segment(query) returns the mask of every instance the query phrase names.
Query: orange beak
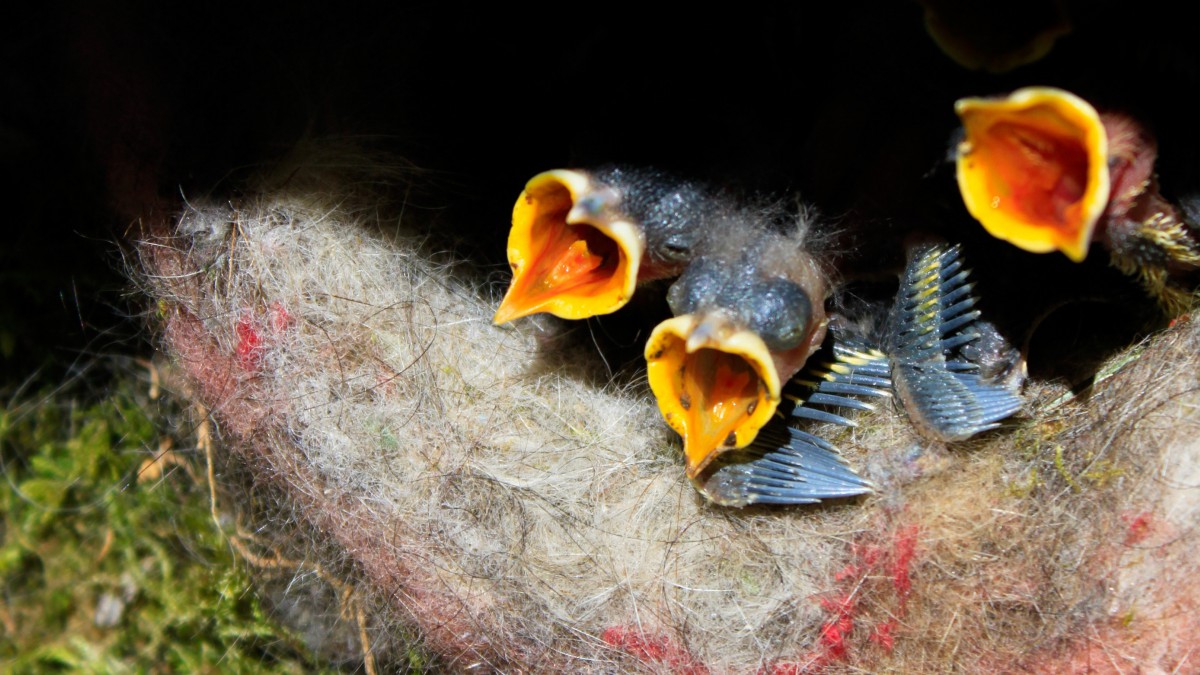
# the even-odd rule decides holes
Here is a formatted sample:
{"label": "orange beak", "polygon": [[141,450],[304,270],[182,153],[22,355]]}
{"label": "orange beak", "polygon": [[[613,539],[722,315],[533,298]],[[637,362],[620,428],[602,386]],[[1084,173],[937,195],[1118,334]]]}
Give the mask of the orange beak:
{"label": "orange beak", "polygon": [[538,312],[548,312],[565,319],[578,319],[614,312],[629,301],[636,287],[639,265],[646,246],[644,236],[638,227],[614,208],[619,196],[609,187],[595,183],[585,171],[555,170],[537,175],[528,182],[515,204],[507,251],[513,275],[510,287],[494,318],[494,323],[500,324]]}
{"label": "orange beak", "polygon": [[772,416],[780,401],[781,385],[775,363],[763,340],[752,332],[738,327],[721,312],[702,316],[688,315],[664,321],[655,328],[645,348],[649,382],[667,424],[683,437],[687,477],[694,478],[714,459],[724,451],[748,446]]}
{"label": "orange beak", "polygon": [[1107,206],[1110,190],[1107,134],[1096,110],[1089,104],[1071,93],[1051,88],[1025,88],[1003,99],[960,99],[954,106],[965,128],[965,138],[957,150],[957,179],[966,208],[992,235],[1033,253],[1060,251],[1078,263],[1086,257],[1096,223]]}

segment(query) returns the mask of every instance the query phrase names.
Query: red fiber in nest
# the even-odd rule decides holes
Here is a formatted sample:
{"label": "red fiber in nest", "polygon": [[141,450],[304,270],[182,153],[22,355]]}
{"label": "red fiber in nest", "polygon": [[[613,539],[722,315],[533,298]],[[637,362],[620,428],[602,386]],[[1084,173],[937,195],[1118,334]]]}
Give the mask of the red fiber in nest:
{"label": "red fiber in nest", "polygon": [[241,367],[248,372],[257,372],[261,365],[261,359],[269,338],[276,338],[290,327],[292,320],[291,315],[278,300],[270,305],[266,322],[269,326],[270,332],[264,337],[264,327],[252,310],[245,310],[234,328],[238,341],[235,350]]}
{"label": "red fiber in nest", "polygon": [[848,579],[861,577],[862,573],[862,569],[860,566],[853,564],[847,564],[844,568],[835,574],[835,581],[840,583]]}
{"label": "red fiber in nest", "polygon": [[834,600],[822,600],[822,607],[827,611],[834,614],[834,618],[826,622],[822,627],[821,631],[820,642],[829,656],[835,659],[843,659],[847,656],[848,648],[846,641],[855,626],[853,616],[857,608],[857,601],[851,594]]}
{"label": "red fiber in nest", "polygon": [[262,336],[255,326],[252,315],[247,311],[239,320],[235,328],[238,340],[236,348],[239,363],[244,370],[254,372],[259,369],[263,344]]}
{"label": "red fiber in nest", "polygon": [[1152,533],[1154,525],[1152,513],[1146,512],[1142,512],[1136,515],[1128,513],[1122,514],[1121,518],[1127,525],[1126,535],[1123,541],[1123,546],[1130,546],[1138,544],[1142,542]]}
{"label": "red fiber in nest", "polygon": [[805,659],[795,662],[775,664],[772,673],[810,672],[822,670],[833,662],[847,660],[850,655],[851,639],[864,595],[883,601],[894,594],[895,606],[890,612],[893,617],[876,624],[866,639],[890,652],[894,647],[898,618],[903,616],[911,588],[911,565],[915,555],[919,529],[916,525],[907,525],[873,541],[858,542],[850,548],[857,561],[848,564],[834,575],[840,592],[820,599],[820,605],[829,616],[822,626],[818,641],[818,649]]}
{"label": "red fiber in nest", "polygon": [[877,644],[890,653],[894,647],[894,633],[897,623],[893,618],[877,625],[875,629],[868,638],[872,642]]}
{"label": "red fiber in nest", "polygon": [[915,525],[910,525],[895,535],[890,570],[894,588],[900,599],[900,605],[902,609],[911,590],[910,565],[915,553],[915,547],[919,528]]}
{"label": "red fiber in nest", "polygon": [[642,661],[665,664],[672,672],[688,675],[703,675],[709,672],[708,668],[697,662],[689,653],[665,636],[656,636],[648,635],[639,630],[622,626],[613,626],[603,631],[601,638],[607,645],[620,649]]}

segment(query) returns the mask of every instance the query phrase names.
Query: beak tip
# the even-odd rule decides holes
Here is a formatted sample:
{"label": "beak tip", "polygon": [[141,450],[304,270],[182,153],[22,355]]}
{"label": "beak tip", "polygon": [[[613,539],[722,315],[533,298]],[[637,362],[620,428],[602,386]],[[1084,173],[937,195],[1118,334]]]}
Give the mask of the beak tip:
{"label": "beak tip", "polygon": [[506,297],[493,316],[492,323],[497,326],[501,325],[530,314],[531,312],[516,306],[510,301],[510,297]]}
{"label": "beak tip", "polygon": [[1088,242],[1070,242],[1060,247],[1060,249],[1073,263],[1081,263],[1086,259],[1088,251]]}
{"label": "beak tip", "polygon": [[693,461],[693,456],[685,452],[686,461],[685,470],[686,477],[690,480],[696,478],[711,462],[718,455],[718,450],[714,449],[698,460]]}

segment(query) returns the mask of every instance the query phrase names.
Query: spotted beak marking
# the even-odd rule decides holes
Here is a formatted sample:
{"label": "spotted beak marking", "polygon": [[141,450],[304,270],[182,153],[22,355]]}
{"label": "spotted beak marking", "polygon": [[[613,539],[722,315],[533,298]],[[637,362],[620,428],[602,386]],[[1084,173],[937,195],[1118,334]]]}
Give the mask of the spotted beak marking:
{"label": "spotted beak marking", "polygon": [[507,254],[513,273],[511,285],[494,318],[495,325],[540,312],[548,312],[565,319],[579,319],[614,312],[628,302],[636,287],[639,265],[646,246],[644,236],[637,225],[627,220],[617,207],[620,197],[615,190],[596,182],[585,171],[555,170],[539,174],[530,180],[516,202],[508,241]]}
{"label": "spotted beak marking", "polygon": [[775,412],[781,397],[781,385],[774,361],[762,339],[752,332],[739,327],[722,313],[702,315],[687,315],[664,321],[655,328],[646,346],[649,382],[667,424],[683,437],[687,477],[694,478],[715,458],[723,452],[749,445]]}
{"label": "spotted beak marking", "polygon": [[1050,88],[1025,88],[1002,99],[961,98],[954,106],[965,128],[965,138],[957,148],[957,181],[968,211],[994,236],[1029,251],[1040,253],[1058,250],[1077,263],[1086,257],[1096,223],[1107,206],[1110,189],[1107,134],[1096,110],[1089,103],[1066,91]]}

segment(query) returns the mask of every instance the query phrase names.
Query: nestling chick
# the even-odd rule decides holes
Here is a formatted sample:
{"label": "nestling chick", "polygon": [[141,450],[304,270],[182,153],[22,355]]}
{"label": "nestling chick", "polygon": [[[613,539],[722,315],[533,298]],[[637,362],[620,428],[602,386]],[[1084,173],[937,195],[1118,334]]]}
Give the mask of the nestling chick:
{"label": "nestling chick", "polygon": [[967,210],[994,236],[1032,252],[1060,251],[1078,263],[1086,257],[1096,223],[1107,206],[1110,193],[1108,137],[1098,113],[1089,103],[1071,93],[1051,88],[1025,88],[1001,99],[960,99],[955,106],[966,135],[957,148],[957,180]]}
{"label": "nestling chick", "polygon": [[581,319],[614,312],[630,300],[638,282],[677,275],[687,263],[702,232],[701,223],[714,204],[706,189],[694,183],[678,180],[654,170],[610,167],[592,171],[562,169],[544,172],[531,179],[515,204],[507,251],[514,278],[493,320],[497,325],[538,312],[548,312],[565,319]]}
{"label": "nestling chick", "polygon": [[683,437],[688,478],[695,478],[720,452],[748,446],[773,415],[781,399],[783,385],[822,343],[827,323],[824,308],[827,291],[826,279],[805,244],[807,224],[802,217],[784,234],[769,224],[780,217],[749,209],[728,209],[711,215],[701,253],[668,292],[668,301],[675,317],[656,326],[645,348],[649,382],[666,422]]}
{"label": "nestling chick", "polygon": [[1112,263],[1124,273],[1138,277],[1146,291],[1174,314],[1191,304],[1191,288],[1178,286],[1200,268],[1200,242],[1179,209],[1161,196],[1154,173],[1157,150],[1155,139],[1135,120],[1119,113],[1098,113],[1088,102],[1068,92],[1050,88],[1026,88],[1000,99],[961,99],[955,104],[966,134],[957,149],[957,174],[960,191],[969,212],[993,235],[1034,253],[1059,250],[1076,262],[1083,261],[1093,240],[1109,249]]}

